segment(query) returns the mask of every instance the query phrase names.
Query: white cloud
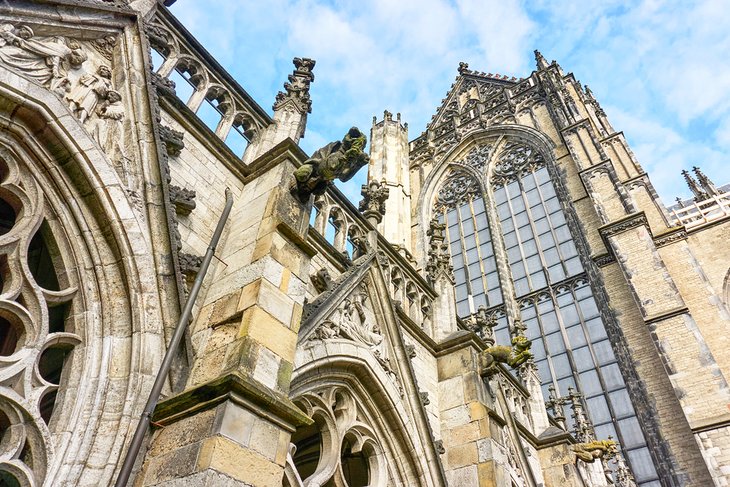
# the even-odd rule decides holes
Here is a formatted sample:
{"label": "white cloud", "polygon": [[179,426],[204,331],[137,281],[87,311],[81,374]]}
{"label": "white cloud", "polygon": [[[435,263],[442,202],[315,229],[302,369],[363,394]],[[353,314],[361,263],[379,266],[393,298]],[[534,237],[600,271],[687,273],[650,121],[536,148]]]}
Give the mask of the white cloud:
{"label": "white cloud", "polygon": [[[616,129],[623,131],[664,198],[685,192],[679,170],[697,163],[719,184],[726,182],[725,158],[730,146],[730,66],[725,58],[730,49],[730,9],[720,0],[678,2],[613,0],[578,2],[570,0],[400,0],[375,0],[365,4],[355,0],[276,0],[272,2],[193,1],[179,0],[172,10],[266,109],[291,69],[291,57],[305,56],[317,59],[312,90],[313,110],[302,146],[308,153],[331,140],[339,139],[348,127],[356,124],[366,131],[374,114],[381,118],[383,109],[402,113],[413,138],[422,131],[453,81],[459,61],[468,61],[472,69],[524,77],[533,69],[532,49],[537,48],[590,85],[603,105],[612,107],[608,112]],[[359,197],[359,185],[364,175],[359,175],[349,192]]]}

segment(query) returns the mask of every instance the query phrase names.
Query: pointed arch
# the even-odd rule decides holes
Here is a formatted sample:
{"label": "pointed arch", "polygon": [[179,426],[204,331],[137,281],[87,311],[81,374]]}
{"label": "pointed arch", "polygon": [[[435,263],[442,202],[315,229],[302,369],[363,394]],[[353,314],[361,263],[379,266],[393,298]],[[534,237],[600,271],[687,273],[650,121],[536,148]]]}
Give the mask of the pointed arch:
{"label": "pointed arch", "polygon": [[[35,436],[26,438],[34,455],[46,455],[42,471],[34,456],[32,468],[25,462],[22,447],[3,468],[17,475],[33,475],[37,484],[55,485],[111,482],[116,470],[116,460],[128,436],[131,419],[141,409],[146,398],[148,378],[156,370],[164,341],[155,263],[151,244],[143,236],[148,233],[133,209],[114,166],[57,96],[6,69],[0,69],[0,145],[5,163],[12,168],[1,183],[6,189],[16,176],[24,180],[23,190],[28,194],[20,220],[35,222],[17,241],[27,243],[34,230],[45,225],[46,245],[59,280],[58,291],[37,286],[41,279],[29,277],[24,264],[15,268],[24,272],[6,279],[0,301],[19,310],[25,308],[24,329],[29,338],[14,353],[0,361],[0,408],[15,409]],[[64,360],[59,387],[53,374],[44,374],[49,368],[37,365],[45,352],[62,344],[71,352]],[[50,329],[49,310],[63,302],[70,303],[68,331]],[[40,402],[58,389],[57,406],[47,426],[41,417]],[[6,244],[2,249],[7,261],[17,259]],[[30,290],[21,303],[15,297],[24,293],[23,286]],[[92,451],[98,467],[93,467],[87,462]],[[34,370],[42,371],[40,388]],[[23,383],[23,394],[17,392]]]}

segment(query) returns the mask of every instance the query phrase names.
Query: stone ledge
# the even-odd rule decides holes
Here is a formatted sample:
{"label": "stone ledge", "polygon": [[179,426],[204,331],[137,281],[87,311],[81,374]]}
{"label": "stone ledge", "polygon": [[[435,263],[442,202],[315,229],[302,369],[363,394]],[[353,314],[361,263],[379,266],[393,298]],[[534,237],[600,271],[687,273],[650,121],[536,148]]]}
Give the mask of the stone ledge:
{"label": "stone ledge", "polygon": [[650,231],[647,217],[643,211],[639,211],[631,214],[602,226],[598,230],[607,248],[611,248],[608,240],[609,238],[637,227],[644,226]]}
{"label": "stone ledge", "polygon": [[257,415],[291,432],[299,426],[312,424],[313,420],[307,416],[285,395],[275,392],[259,383],[254,379],[246,377],[238,373],[232,373],[188,390],[160,402],[157,406],[152,417],[153,422],[165,426],[204,410],[212,408],[226,401],[231,401],[248,409]]}

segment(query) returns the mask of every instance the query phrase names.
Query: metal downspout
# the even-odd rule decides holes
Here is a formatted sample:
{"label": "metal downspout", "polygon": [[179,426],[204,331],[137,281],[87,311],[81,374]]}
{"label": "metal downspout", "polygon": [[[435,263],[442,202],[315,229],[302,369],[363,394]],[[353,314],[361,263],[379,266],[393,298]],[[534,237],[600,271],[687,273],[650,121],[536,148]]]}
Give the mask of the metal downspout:
{"label": "metal downspout", "polygon": [[221,236],[224,227],[233,205],[233,198],[230,189],[226,188],[225,192],[226,198],[226,203],[196,277],[158,372],[145,407],[143,411],[126,455],[118,477],[115,483],[115,487],[126,487],[149,426],[151,416],[158,403],[161,391],[165,383],[174,358],[176,354],[189,322],[191,313],[211,261]]}

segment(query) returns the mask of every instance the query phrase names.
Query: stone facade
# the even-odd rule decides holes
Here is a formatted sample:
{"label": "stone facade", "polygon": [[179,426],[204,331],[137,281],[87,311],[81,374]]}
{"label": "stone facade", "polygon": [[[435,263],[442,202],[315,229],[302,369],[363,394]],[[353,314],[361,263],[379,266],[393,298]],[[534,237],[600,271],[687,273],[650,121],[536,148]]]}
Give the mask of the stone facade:
{"label": "stone facade", "polygon": [[[730,320],[729,198],[695,167],[696,180],[685,175],[696,197],[693,202],[666,209],[620,133],[615,131],[589,89],[536,52],[537,69],[522,80],[477,72],[461,63],[456,81],[423,134],[408,142],[408,126],[389,112],[371,128],[368,176],[359,210],[324,178],[306,202],[296,190],[294,171],[312,162],[298,146],[311,111],[315,61],[298,57],[270,116],[184,29],[161,1],[18,0],[0,8],[0,484],[14,486],[114,485],[182,308],[199,272],[229,190],[235,201],[138,456],[129,486],[330,486],[725,486],[730,480],[730,393],[726,379],[730,365],[725,330]],[[208,102],[221,117],[212,127],[195,114]],[[235,153],[227,143],[233,135],[245,140],[245,153]]]}

